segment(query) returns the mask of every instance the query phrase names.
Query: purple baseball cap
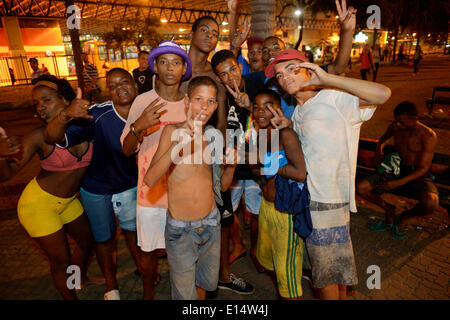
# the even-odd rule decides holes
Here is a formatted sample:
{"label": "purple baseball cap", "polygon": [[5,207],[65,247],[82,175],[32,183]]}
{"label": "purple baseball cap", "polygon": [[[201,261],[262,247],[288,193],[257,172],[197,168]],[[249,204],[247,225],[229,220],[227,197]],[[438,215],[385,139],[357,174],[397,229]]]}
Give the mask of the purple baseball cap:
{"label": "purple baseball cap", "polygon": [[190,78],[192,71],[192,67],[190,59],[186,51],[181,48],[176,42],[172,41],[162,41],[159,46],[153,49],[150,54],[148,60],[148,64],[150,69],[154,74],[154,63],[157,57],[163,54],[172,53],[180,56],[184,59],[186,66],[186,72],[182,79],[184,81]]}

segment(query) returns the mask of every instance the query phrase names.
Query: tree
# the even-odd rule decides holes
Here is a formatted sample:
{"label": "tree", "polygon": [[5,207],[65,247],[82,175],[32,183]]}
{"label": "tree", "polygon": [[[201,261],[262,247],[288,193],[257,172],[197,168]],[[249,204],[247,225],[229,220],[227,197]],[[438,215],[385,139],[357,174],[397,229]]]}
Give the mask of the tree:
{"label": "tree", "polygon": [[102,35],[102,37],[106,44],[107,49],[114,49],[122,52],[123,57],[124,55],[123,48],[128,44],[132,43],[137,47],[140,52],[141,46],[145,43],[151,46],[152,48],[158,46],[159,42],[163,40],[163,36],[157,32],[156,28],[160,25],[159,20],[154,17],[150,17],[139,21],[128,19],[113,27],[113,31],[107,32]]}
{"label": "tree", "polygon": [[328,15],[335,10],[335,5],[334,1],[326,0],[289,0],[283,2],[280,11],[279,15],[276,17],[281,17],[284,12],[288,9],[297,9],[301,10],[301,14],[298,16],[298,20],[300,28],[299,36],[294,47],[297,49],[299,48],[302,41],[303,36],[304,22],[304,18],[305,12],[310,12],[314,19],[318,13],[322,12]]}

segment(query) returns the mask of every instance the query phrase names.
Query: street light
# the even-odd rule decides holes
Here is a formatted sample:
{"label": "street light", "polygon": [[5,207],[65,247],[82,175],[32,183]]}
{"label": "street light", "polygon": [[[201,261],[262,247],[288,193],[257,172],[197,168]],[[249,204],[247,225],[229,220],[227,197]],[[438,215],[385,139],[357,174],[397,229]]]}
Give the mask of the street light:
{"label": "street light", "polygon": [[295,12],[296,17],[297,16],[300,16],[301,14],[302,13],[300,9],[297,9]]}
{"label": "street light", "polygon": [[161,19],[160,21],[163,23],[167,23],[168,22],[167,19]]}

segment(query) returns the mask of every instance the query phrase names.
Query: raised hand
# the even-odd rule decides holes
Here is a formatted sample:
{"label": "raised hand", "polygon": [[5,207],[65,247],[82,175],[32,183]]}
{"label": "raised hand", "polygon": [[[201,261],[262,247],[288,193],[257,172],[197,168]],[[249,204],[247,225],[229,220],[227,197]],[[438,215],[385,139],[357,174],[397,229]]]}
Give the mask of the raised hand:
{"label": "raised hand", "polygon": [[239,107],[246,109],[250,111],[251,111],[251,104],[250,100],[248,96],[245,92],[240,92],[240,90],[235,80],[233,80],[233,88],[232,88],[226,84],[225,85],[225,86],[230,94],[234,96],[235,101]]}
{"label": "raised hand", "polygon": [[89,114],[89,102],[86,100],[82,99],[82,90],[79,88],[77,88],[77,92],[76,97],[71,103],[68,108],[64,111],[66,116],[66,117],[73,118],[80,118],[91,119],[94,117],[90,115]]}
{"label": "raised hand", "polygon": [[236,11],[237,7],[239,3],[239,0],[227,0],[227,4],[229,11],[229,12],[233,12]]}
{"label": "raised hand", "polygon": [[277,110],[273,109],[270,105],[268,108],[274,116],[270,121],[274,129],[276,129],[280,130],[292,126],[292,120],[286,117],[280,107]]}
{"label": "raised hand", "polygon": [[141,132],[154,125],[156,125],[160,123],[160,118],[162,114],[162,112],[156,112],[167,104],[166,102],[158,103],[161,99],[159,97],[154,100],[146,107],[141,115],[135,123],[135,129],[140,132]]}
{"label": "raised hand", "polygon": [[308,69],[311,75],[311,79],[310,80],[303,83],[300,87],[302,88],[310,86],[325,86],[327,82],[329,75],[329,74],[322,69],[319,65],[307,62],[305,62],[298,65],[302,68],[304,68]]}
{"label": "raised hand", "polygon": [[8,158],[13,156],[19,153],[20,152],[22,147],[20,141],[19,137],[15,136],[11,137],[9,137],[5,135],[1,135],[0,138],[0,157]]}
{"label": "raised hand", "polygon": [[342,4],[339,3],[339,0],[335,0],[335,2],[341,26],[342,29],[347,30],[354,30],[356,25],[356,13],[358,11],[351,6],[347,9],[346,0],[342,0]]}
{"label": "raised hand", "polygon": [[232,47],[236,48],[240,48],[242,45],[246,40],[251,29],[251,23],[246,19],[244,23],[244,28],[241,32],[241,30],[239,27],[235,32],[232,41]]}

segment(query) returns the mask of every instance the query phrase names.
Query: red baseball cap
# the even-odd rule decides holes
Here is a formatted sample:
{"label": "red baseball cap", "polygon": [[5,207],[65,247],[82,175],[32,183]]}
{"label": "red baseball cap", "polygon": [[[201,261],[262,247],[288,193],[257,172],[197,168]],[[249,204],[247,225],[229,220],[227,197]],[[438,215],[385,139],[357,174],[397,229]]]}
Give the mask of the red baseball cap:
{"label": "red baseball cap", "polygon": [[264,40],[265,39],[254,37],[252,38],[248,38],[247,40],[247,44],[248,48],[251,44],[255,43],[259,43],[263,44]]}
{"label": "red baseball cap", "polygon": [[265,72],[266,77],[271,78],[275,76],[275,73],[274,68],[277,63],[284,61],[294,60],[299,60],[303,62],[307,62],[308,60],[304,55],[297,50],[295,49],[288,49],[283,51],[282,51],[276,56],[274,60],[270,62],[268,66],[266,67]]}

